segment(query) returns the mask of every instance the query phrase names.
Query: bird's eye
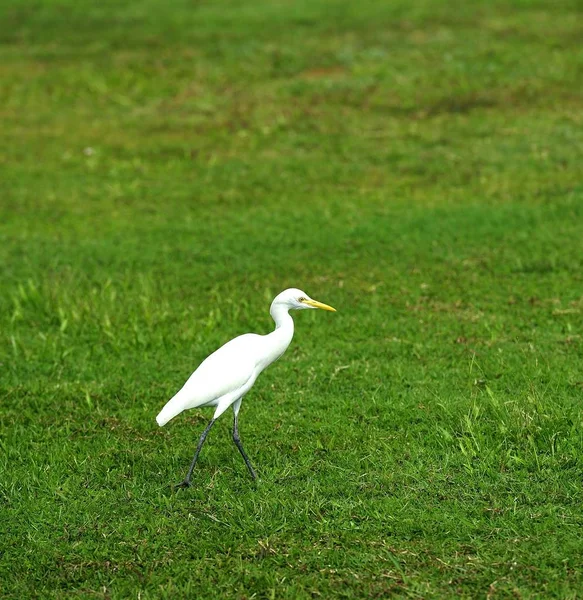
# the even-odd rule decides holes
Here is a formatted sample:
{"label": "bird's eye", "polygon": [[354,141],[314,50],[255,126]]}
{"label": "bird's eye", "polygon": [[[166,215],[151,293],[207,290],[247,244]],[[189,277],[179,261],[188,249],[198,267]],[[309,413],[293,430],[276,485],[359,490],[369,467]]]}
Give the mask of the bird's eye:
{"label": "bird's eye", "polygon": [[303,302],[307,299],[305,297],[301,297],[299,298],[298,299],[299,302]]}

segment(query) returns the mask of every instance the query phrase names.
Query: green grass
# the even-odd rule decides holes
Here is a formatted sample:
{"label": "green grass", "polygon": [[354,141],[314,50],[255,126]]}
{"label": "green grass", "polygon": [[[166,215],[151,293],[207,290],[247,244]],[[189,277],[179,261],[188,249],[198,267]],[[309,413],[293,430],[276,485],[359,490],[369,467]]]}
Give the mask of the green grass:
{"label": "green grass", "polygon": [[[7,599],[94,598],[575,598],[583,595],[583,344],[583,167],[581,14],[576,0],[415,1],[185,1],[1,0],[0,215],[0,596]],[[242,405],[240,434],[262,480],[254,487],[231,439],[229,412],[214,427],[195,472],[193,488],[175,493],[171,486],[183,477],[211,410],[189,411],[159,430],[153,417],[205,356],[230,338],[247,331],[270,331],[269,304],[276,292],[293,285],[338,308],[338,313],[296,313],[296,337],[285,356],[262,375]]]}

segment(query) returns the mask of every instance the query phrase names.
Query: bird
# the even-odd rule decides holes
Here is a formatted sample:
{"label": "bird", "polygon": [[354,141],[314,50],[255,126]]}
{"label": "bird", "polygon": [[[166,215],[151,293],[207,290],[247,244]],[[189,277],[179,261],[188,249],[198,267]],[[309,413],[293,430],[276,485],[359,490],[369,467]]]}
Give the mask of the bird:
{"label": "bird", "polygon": [[335,312],[335,308],[310,298],[306,293],[296,288],[290,288],[283,291],[275,297],[270,307],[270,314],[275,323],[275,330],[265,335],[247,333],[232,339],[206,358],[192,374],[180,390],[169,400],[156,417],[157,424],[161,427],[185,410],[208,406],[216,407],[214,414],[199,439],[190,467],[184,480],[174,487],[179,488],[190,488],[192,474],[201,450],[214,423],[229,407],[233,407],[234,417],[232,438],[246,465],[253,480],[257,481],[257,475],[243,447],[238,431],[238,416],[243,398],[251,388],[262,371],[283,355],[292,340],[294,332],[294,322],[289,310],[318,309]]}

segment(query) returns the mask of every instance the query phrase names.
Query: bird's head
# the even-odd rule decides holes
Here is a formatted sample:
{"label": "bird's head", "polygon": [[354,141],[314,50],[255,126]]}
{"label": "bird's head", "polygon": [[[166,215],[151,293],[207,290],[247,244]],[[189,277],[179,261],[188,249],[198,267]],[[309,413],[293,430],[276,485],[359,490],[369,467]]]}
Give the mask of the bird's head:
{"label": "bird's head", "polygon": [[318,308],[324,310],[336,312],[336,309],[330,306],[310,298],[306,293],[299,289],[295,288],[289,288],[280,293],[273,301],[272,306],[282,306],[288,309],[295,309],[299,310],[304,309],[314,309]]}

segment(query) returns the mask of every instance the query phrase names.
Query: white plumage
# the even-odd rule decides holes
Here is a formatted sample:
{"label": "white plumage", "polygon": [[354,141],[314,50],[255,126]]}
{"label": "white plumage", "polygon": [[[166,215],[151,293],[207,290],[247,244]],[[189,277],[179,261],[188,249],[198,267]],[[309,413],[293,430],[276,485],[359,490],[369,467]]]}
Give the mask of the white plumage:
{"label": "white plumage", "polygon": [[164,407],[156,419],[159,426],[163,426],[170,420],[185,410],[205,406],[218,406],[213,418],[218,418],[239,396],[245,393],[253,384],[260,371],[260,356],[261,336],[253,334],[246,334],[231,340],[204,360],[179,391]]}
{"label": "white plumage", "polygon": [[228,342],[204,360],[186,382],[179,392],[170,399],[156,418],[158,425],[162,426],[185,410],[198,407],[216,406],[214,415],[201,437],[192,463],[186,478],[179,486],[187,488],[190,484],[190,478],[201,448],[214,421],[232,405],[234,409],[234,420],[233,439],[241,453],[254,480],[256,475],[244,451],[238,435],[238,414],[243,397],[253,385],[261,372],[284,353],[293,338],[294,324],[288,310],[296,309],[318,308],[335,311],[332,307],[313,300],[299,289],[291,288],[280,293],[271,304],[270,313],[275,322],[275,330],[267,335],[248,334],[242,335]]}

